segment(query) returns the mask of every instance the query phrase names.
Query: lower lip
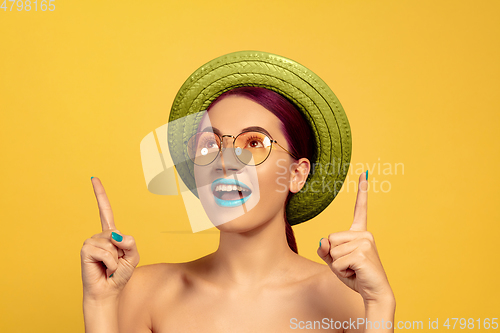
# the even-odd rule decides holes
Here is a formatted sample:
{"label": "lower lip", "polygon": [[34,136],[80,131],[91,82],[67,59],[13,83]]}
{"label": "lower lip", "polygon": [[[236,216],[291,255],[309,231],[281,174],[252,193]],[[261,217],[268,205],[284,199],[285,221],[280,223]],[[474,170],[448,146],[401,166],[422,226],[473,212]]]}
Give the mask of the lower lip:
{"label": "lower lip", "polygon": [[236,207],[240,206],[247,202],[247,201],[250,197],[252,194],[251,192],[249,195],[243,198],[235,200],[224,200],[219,198],[215,196],[214,196],[216,204],[222,207],[230,207],[228,208]]}

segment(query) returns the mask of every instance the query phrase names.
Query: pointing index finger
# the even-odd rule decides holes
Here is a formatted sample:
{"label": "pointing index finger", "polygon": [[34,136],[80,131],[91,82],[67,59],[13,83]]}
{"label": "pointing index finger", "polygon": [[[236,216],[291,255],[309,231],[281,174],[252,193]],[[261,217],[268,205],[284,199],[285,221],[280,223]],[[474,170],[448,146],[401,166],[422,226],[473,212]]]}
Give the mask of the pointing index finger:
{"label": "pointing index finger", "polygon": [[113,216],[112,210],[110,204],[103,186],[99,178],[93,177],[91,180],[98,205],[102,227],[102,231],[113,229],[116,229]]}
{"label": "pointing index finger", "polygon": [[352,225],[350,230],[357,231],[367,231],[367,203],[368,183],[367,179],[368,171],[361,173],[359,178],[358,191],[357,196],[354,213],[354,217]]}

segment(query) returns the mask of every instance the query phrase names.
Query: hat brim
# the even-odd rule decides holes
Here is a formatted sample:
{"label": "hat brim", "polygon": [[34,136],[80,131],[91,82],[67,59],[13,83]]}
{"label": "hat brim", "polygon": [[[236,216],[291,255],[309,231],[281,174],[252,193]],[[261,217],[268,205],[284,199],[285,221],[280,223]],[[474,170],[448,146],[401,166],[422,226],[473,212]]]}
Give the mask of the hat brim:
{"label": "hat brim", "polygon": [[310,70],[296,62],[281,56],[259,51],[241,51],[221,56],[203,65],[192,74],[181,87],[174,100],[169,119],[168,142],[171,155],[181,179],[192,192],[197,196],[194,175],[194,167],[187,156],[186,143],[197,127],[196,121],[184,122],[178,121],[184,117],[197,120],[195,114],[205,110],[219,96],[226,91],[239,87],[252,86],[267,88],[281,94],[295,104],[312,129],[317,148],[315,161],[310,161],[314,168],[308,179],[304,188],[293,196],[288,203],[286,212],[289,223],[293,225],[306,221],[316,216],[330,204],[340,190],[347,174],[351,156],[352,143],[349,122],[341,104],[328,85]]}

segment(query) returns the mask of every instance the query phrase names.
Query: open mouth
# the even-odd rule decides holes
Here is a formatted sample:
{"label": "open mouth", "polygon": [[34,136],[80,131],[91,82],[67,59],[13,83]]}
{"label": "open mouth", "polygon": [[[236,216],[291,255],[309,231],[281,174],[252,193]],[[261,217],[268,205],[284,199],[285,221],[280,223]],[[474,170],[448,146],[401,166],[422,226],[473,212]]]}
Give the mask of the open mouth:
{"label": "open mouth", "polygon": [[212,183],[212,191],[215,198],[216,203],[221,206],[226,207],[235,207],[241,205],[247,201],[250,196],[251,196],[252,192],[248,186],[241,182],[233,179],[227,179],[219,178]]}

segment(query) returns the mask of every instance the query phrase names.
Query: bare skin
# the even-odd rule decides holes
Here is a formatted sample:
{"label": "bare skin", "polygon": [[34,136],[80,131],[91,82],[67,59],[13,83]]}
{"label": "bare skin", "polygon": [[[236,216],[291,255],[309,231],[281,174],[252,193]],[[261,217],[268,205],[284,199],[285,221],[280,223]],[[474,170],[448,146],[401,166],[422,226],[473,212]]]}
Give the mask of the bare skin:
{"label": "bare skin", "polygon": [[[218,282],[216,272],[211,273],[211,268],[214,263],[214,253],[198,260],[182,264],[160,264],[139,267],[125,288],[119,308],[120,332],[288,332],[302,321],[301,327],[305,327],[307,321],[321,321],[325,318],[341,321],[364,317],[363,301],[359,295],[345,286],[335,277],[327,266],[321,265],[294,254],[286,261],[294,264],[293,268],[265,282],[259,281],[243,281],[239,283],[226,279]],[[344,332],[340,329],[332,331]]]}
{"label": "bare skin", "polygon": [[[325,326],[333,321],[347,322],[366,317],[370,320],[393,320],[395,305],[394,297],[379,259],[373,238],[366,228],[367,191],[361,191],[367,184],[365,177],[361,176],[353,223],[351,230],[332,234],[322,240],[318,253],[327,265],[319,264],[298,255],[289,248],[284,231],[284,202],[288,192],[281,191],[275,180],[280,160],[286,159],[289,166],[285,181],[289,191],[298,192],[304,184],[310,167],[308,159],[293,161],[285,151],[273,150],[264,164],[257,166],[261,197],[254,209],[230,222],[220,225],[220,243],[217,251],[192,262],[176,264],[156,264],[136,268],[139,257],[133,237],[124,235],[122,243],[110,238],[111,231],[116,231],[110,206],[100,180],[94,178],[93,183],[101,215],[102,232],[87,240],[82,251],[82,276],[84,284],[84,313],[87,333],[92,332],[288,332],[307,327],[307,331],[370,332],[362,327],[357,330],[349,327],[325,330]],[[224,134],[237,135],[244,127],[258,125],[269,131],[276,141],[288,148],[277,118],[258,104],[240,97],[229,97],[217,104],[210,112],[210,123]],[[244,169],[237,168],[231,154],[223,154],[218,162],[213,164],[211,169],[202,169],[210,177],[219,177],[234,172],[245,178]],[[389,330],[376,329],[372,332],[393,332]],[[249,120],[248,113],[256,116]],[[311,329],[316,320],[316,330]],[[109,252],[107,258],[102,250]],[[108,269],[102,268],[103,261]]]}

